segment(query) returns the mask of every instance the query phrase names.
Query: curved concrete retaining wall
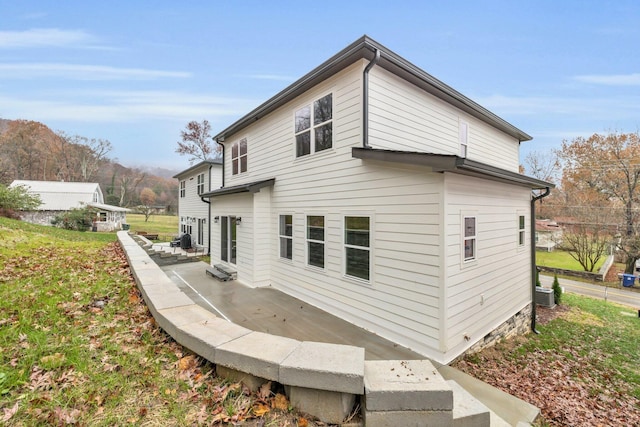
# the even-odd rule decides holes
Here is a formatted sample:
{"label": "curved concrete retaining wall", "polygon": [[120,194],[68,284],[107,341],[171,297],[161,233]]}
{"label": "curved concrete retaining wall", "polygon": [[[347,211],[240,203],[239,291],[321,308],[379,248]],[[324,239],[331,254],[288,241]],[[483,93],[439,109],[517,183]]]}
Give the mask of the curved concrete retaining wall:
{"label": "curved concrete retaining wall", "polygon": [[365,424],[370,427],[380,427],[401,425],[466,426],[490,426],[490,412],[486,407],[456,383],[445,380],[429,360],[400,361],[365,361],[365,349],[360,347],[297,340],[250,330],[217,317],[211,312],[194,303],[160,268],[140,245],[125,231],[120,231],[117,236],[128,258],[131,271],[146,303],[159,326],[178,342],[195,353],[215,364],[218,374],[244,383],[254,390],[267,381],[276,381],[284,386],[292,406],[327,423],[340,424],[351,414],[358,396],[362,396],[362,412]]}

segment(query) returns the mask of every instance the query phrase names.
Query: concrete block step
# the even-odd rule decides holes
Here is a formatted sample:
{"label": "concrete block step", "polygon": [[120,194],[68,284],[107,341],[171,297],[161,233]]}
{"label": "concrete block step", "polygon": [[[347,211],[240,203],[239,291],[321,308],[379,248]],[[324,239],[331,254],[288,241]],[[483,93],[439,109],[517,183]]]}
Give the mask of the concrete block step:
{"label": "concrete block step", "polygon": [[456,382],[452,380],[448,380],[447,382],[453,391],[453,427],[491,427],[491,418],[489,409],[469,393]]}

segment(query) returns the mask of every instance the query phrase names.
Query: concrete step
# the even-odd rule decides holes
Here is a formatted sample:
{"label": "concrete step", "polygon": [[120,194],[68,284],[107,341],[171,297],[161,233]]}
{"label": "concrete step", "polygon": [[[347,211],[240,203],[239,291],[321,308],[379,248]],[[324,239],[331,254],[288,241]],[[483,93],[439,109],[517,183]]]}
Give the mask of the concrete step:
{"label": "concrete step", "polygon": [[[518,398],[500,390],[465,373],[447,365],[439,365],[437,368],[440,374],[447,380],[453,380],[484,405],[496,415],[496,426],[509,425],[513,426],[524,425],[531,425],[540,414],[540,410],[536,407]],[[501,421],[507,422],[505,424],[499,423]],[[492,417],[492,427],[494,421]]]}
{"label": "concrete step", "polygon": [[465,390],[456,382],[452,380],[447,381],[453,391],[453,427],[492,427],[491,422],[491,417],[489,409]]}

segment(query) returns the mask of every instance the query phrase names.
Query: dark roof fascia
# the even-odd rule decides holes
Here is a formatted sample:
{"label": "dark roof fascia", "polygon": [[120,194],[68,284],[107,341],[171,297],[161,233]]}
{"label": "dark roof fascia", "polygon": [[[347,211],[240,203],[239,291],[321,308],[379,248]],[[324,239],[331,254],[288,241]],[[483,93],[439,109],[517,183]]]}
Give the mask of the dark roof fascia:
{"label": "dark roof fascia", "polygon": [[457,156],[427,153],[386,150],[356,147],[352,147],[352,156],[355,158],[399,163],[430,167],[435,172],[449,172],[509,183],[536,189],[555,188],[554,184],[528,176]]}
{"label": "dark roof fascia", "polygon": [[234,194],[242,193],[246,192],[253,193],[259,192],[263,188],[273,186],[275,182],[275,178],[270,179],[229,187],[225,187],[205,193],[200,195],[201,198],[208,198],[227,195]]}
{"label": "dark roof fascia", "polygon": [[486,122],[521,141],[531,140],[532,137],[424,71],[372,39],[365,35],[262,104],[252,111],[216,135],[213,139],[222,142],[227,138],[280,107],[360,59],[372,60],[376,51],[380,51],[379,66],[397,75],[437,97],[457,107],[482,121]]}
{"label": "dark roof fascia", "polygon": [[205,160],[182,171],[173,176],[173,178],[178,178],[178,179],[183,176],[187,175],[205,165],[222,165],[222,159],[214,159],[210,160]]}

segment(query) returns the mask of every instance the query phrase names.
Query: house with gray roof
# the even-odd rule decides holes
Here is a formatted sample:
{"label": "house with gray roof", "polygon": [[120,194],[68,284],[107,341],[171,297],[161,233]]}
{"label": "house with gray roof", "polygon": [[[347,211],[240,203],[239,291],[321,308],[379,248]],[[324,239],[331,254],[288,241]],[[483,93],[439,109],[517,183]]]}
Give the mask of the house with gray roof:
{"label": "house with gray roof", "polygon": [[49,181],[15,180],[10,185],[11,187],[20,186],[27,188],[29,193],[38,195],[42,203],[37,210],[21,213],[22,220],[32,223],[44,225],[51,225],[51,221],[58,215],[74,208],[93,207],[96,211],[96,216],[94,222],[94,228],[98,231],[110,231],[122,229],[122,224],[126,224],[126,214],[131,209],[105,204],[102,191],[98,183]]}

